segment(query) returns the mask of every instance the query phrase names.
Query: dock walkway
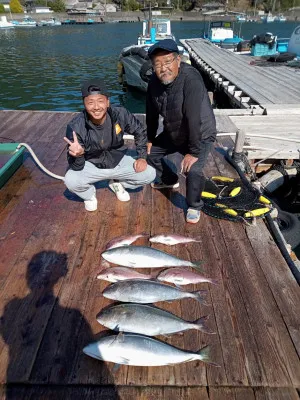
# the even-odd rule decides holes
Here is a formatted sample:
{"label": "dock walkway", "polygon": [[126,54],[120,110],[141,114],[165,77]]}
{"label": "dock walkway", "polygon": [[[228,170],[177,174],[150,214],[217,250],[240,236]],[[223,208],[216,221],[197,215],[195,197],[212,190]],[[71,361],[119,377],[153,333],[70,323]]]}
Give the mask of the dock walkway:
{"label": "dock walkway", "polygon": [[[99,209],[93,213],[85,212],[82,202],[66,190],[64,184],[44,174],[28,155],[24,163],[0,191],[0,399],[53,399],[192,400],[299,400],[300,376],[300,318],[299,314],[300,294],[298,286],[262,219],[254,227],[202,215],[198,225],[185,224],[184,180],[179,191],[154,191],[149,185],[131,195],[131,202],[119,203],[104,182],[98,189]],[[83,346],[92,341],[103,328],[96,320],[96,314],[111,302],[100,294],[108,284],[95,278],[101,267],[101,254],[107,242],[118,235],[146,232],[151,235],[169,232],[201,238],[201,242],[167,248],[161,244],[154,247],[193,261],[202,260],[205,274],[219,281],[218,285],[191,285],[188,290],[207,289],[210,306],[202,306],[192,299],[156,304],[191,322],[204,315],[209,315],[209,327],[217,333],[211,336],[194,330],[162,339],[179,348],[195,351],[209,344],[212,350],[212,359],[219,364],[220,369],[197,362],[154,368],[120,366],[119,371],[113,371],[111,364],[92,359],[82,353]],[[31,145],[41,162],[55,174],[64,175],[66,168],[66,147],[63,139],[66,125],[76,113],[21,111],[0,111],[0,136]],[[223,158],[224,146],[232,146],[231,138],[225,137],[219,139],[206,167],[206,175],[237,176],[235,172]],[[221,131],[223,118],[216,116]],[[149,244],[143,237],[137,244]]]}
{"label": "dock walkway", "polygon": [[275,63],[270,63],[262,65],[258,61],[255,65],[255,58],[248,55],[241,55],[216,46],[204,39],[185,39],[181,41],[188,50],[192,58],[200,68],[204,70],[211,75],[213,80],[226,91],[231,98],[236,101],[239,106],[244,108],[248,108],[252,105],[258,105],[265,109],[276,106],[288,108],[287,105],[292,108],[296,106],[300,114],[300,70]]}

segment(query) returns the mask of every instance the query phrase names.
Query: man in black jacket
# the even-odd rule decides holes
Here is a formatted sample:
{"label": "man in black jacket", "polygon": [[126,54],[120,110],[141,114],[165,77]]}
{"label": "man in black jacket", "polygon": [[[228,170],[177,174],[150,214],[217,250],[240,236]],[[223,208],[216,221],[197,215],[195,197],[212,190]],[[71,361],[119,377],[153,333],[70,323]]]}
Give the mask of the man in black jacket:
{"label": "man in black jacket", "polygon": [[[179,187],[178,176],[164,161],[165,156],[174,153],[180,153],[183,157],[181,164],[181,172],[186,176],[186,196],[188,208],[186,222],[197,223],[200,218],[200,211],[203,205],[201,196],[205,183],[205,179],[202,171],[216,136],[216,128],[215,119],[205,86],[199,72],[191,66],[181,62],[177,45],[172,39],[165,39],[151,46],[148,52],[155,72],[152,76],[148,85],[146,105],[146,115],[148,142],[148,163],[156,169],[158,182],[150,185],[157,189]],[[163,116],[163,132],[157,136],[159,116]]]}
{"label": "man in black jacket", "polygon": [[[68,124],[65,140],[68,144],[68,157],[69,169],[65,176],[65,183],[68,189],[83,199],[86,211],[95,211],[97,207],[96,191],[94,183],[103,180],[110,180],[109,186],[120,201],[129,201],[130,197],[125,188],[133,189],[151,182],[155,179],[155,170],[147,164],[147,137],[145,129],[135,117],[123,107],[110,107],[107,91],[103,82],[98,79],[93,79],[83,83],[81,90],[85,109]],[[123,136],[125,132],[134,135],[137,154],[137,160],[125,154]]]}

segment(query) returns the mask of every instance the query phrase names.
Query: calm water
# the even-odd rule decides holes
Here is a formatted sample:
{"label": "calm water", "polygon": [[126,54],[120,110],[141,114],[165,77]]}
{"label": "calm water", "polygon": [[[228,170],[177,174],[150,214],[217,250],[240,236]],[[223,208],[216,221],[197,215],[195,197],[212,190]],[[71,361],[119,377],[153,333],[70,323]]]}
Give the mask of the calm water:
{"label": "calm water", "polygon": [[[122,48],[136,42],[137,36],[141,30],[141,23],[136,23],[123,23],[92,25],[77,25],[54,27],[22,28],[10,30],[0,30],[0,48],[1,52],[0,71],[0,109],[76,111],[80,110],[82,106],[80,94],[80,82],[91,77],[100,77],[105,80],[111,94],[111,103],[123,105],[133,112],[145,112],[144,95],[133,91],[124,92],[118,81],[117,67],[118,57]],[[278,23],[266,24],[244,23],[241,27],[241,35],[246,39],[251,39],[254,34],[259,34],[268,31],[280,37],[290,37],[296,23]],[[199,37],[204,27],[204,22],[172,22],[172,29],[177,39]],[[235,24],[238,33],[240,24]]]}

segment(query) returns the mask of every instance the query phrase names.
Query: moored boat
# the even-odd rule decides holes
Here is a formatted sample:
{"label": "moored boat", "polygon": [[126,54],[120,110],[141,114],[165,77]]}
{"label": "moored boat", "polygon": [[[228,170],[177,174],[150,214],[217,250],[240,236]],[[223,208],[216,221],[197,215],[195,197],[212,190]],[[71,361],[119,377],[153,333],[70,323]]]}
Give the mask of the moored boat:
{"label": "moored boat", "polygon": [[240,41],[244,40],[234,33],[233,27],[233,23],[230,21],[214,21],[209,23],[207,32],[203,33],[202,37],[219,46],[224,48],[235,49]]}
{"label": "moored boat", "polygon": [[1,16],[0,19],[0,29],[3,29],[14,28],[14,24],[13,24],[10,22],[8,22],[6,16]]}
{"label": "moored boat", "polygon": [[16,27],[35,27],[37,26],[37,22],[30,17],[26,17],[21,20],[13,20],[12,23]]}
{"label": "moored boat", "polygon": [[[125,82],[127,86],[133,87],[141,91],[146,92],[149,80],[153,72],[152,64],[148,56],[148,51],[149,47],[160,40],[167,39],[171,39],[175,40],[175,38],[171,31],[171,22],[168,18],[152,19],[151,10],[150,8],[149,18],[143,21],[143,29],[137,40],[137,44],[123,48],[119,58],[119,74],[123,83]],[[178,46],[181,58],[183,62],[189,62],[189,54],[182,46]]]}

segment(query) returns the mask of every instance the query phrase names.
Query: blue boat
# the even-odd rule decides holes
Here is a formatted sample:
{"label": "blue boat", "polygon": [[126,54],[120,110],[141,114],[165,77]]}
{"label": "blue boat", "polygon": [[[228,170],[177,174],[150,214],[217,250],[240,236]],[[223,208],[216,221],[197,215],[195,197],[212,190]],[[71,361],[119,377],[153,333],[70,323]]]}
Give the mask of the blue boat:
{"label": "blue boat", "polygon": [[204,33],[202,37],[219,46],[229,48],[235,48],[239,42],[241,42],[243,39],[234,33],[232,21],[214,21],[209,24],[207,33]]}

